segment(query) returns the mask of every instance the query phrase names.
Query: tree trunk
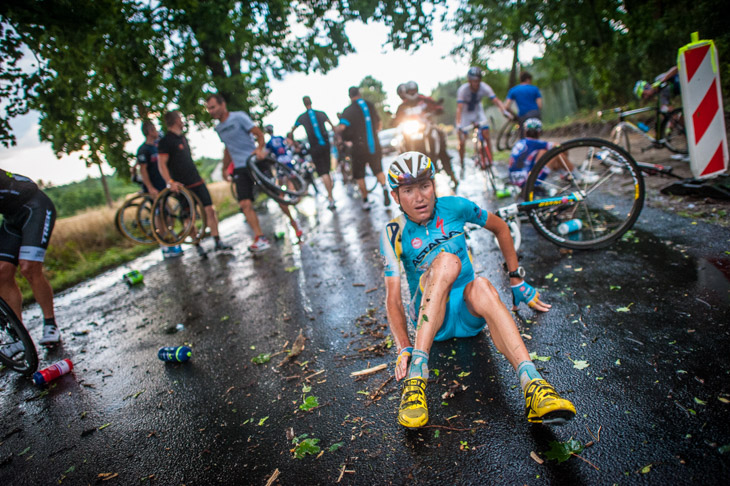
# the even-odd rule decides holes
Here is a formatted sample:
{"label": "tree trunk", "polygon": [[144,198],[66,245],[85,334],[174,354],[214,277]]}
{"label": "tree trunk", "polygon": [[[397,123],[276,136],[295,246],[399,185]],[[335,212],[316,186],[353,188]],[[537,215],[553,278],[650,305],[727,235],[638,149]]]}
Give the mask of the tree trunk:
{"label": "tree trunk", "polygon": [[509,82],[508,87],[510,88],[514,87],[517,83],[517,78],[518,74],[517,73],[519,61],[518,58],[519,40],[516,35],[513,40],[513,57],[512,66],[509,78]]}
{"label": "tree trunk", "polygon": [[111,208],[113,206],[113,202],[110,193],[108,185],[103,172],[101,164],[98,164],[99,169],[100,171],[101,181],[103,188],[105,197],[107,204],[107,206]]}

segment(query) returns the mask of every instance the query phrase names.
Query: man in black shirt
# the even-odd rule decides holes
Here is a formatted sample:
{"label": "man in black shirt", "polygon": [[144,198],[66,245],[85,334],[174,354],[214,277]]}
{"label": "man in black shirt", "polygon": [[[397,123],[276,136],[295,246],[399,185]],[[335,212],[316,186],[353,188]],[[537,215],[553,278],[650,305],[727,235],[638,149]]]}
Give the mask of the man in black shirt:
{"label": "man in black shirt", "polygon": [[[217,215],[207,188],[193,161],[187,139],[182,133],[184,126],[182,115],[177,111],[165,113],[164,120],[167,131],[158,144],[158,164],[160,173],[170,189],[177,192],[184,187],[197,195],[204,207],[206,213],[208,226],[215,241],[215,250],[228,250],[232,248],[221,242],[219,236]],[[205,252],[199,244],[196,249],[200,255],[204,256]]]}
{"label": "man in black shirt", "polygon": [[386,187],[385,177],[382,171],[381,149],[377,135],[381,124],[378,114],[373,104],[361,98],[359,87],[350,87],[348,93],[352,103],[343,112],[338,125],[335,128],[335,132],[342,135],[345,140],[352,143],[352,168],[353,176],[357,183],[363,199],[363,210],[370,210],[370,204],[367,197],[368,192],[364,181],[365,173],[365,163],[369,164],[373,173],[383,188],[384,206],[390,206],[389,192]]}
{"label": "man in black shirt", "polygon": [[333,127],[332,123],[324,112],[312,109],[312,103],[309,96],[304,96],[303,101],[306,111],[298,117],[291,131],[293,133],[296,128],[300,126],[304,126],[310,147],[309,152],[318,174],[321,178],[328,193],[329,208],[334,209],[335,205],[332,193],[333,183],[330,175],[331,165],[331,149],[325,123]]}
{"label": "man in black shirt", "polygon": [[[10,173],[0,169],[0,212],[3,216],[3,221],[0,227],[0,295],[7,303],[18,317],[22,321],[22,294],[14,279],[18,268],[29,283],[44,315],[44,325],[43,336],[38,342],[43,345],[51,345],[60,342],[60,332],[55,322],[52,287],[43,272],[43,262],[56,218],[55,206],[48,196],[30,179],[20,175]],[[11,357],[21,349],[13,349],[14,343],[0,348],[0,352]]]}

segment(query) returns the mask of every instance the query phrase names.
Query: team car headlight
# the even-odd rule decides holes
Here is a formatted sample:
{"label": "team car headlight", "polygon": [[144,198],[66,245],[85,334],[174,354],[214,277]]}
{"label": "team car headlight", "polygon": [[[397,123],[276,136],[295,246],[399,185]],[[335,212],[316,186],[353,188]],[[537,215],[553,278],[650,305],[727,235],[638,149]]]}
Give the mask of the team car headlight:
{"label": "team car headlight", "polygon": [[422,135],[423,130],[425,126],[421,121],[417,120],[406,120],[401,126],[401,130],[403,134],[407,136],[412,137],[416,135]]}

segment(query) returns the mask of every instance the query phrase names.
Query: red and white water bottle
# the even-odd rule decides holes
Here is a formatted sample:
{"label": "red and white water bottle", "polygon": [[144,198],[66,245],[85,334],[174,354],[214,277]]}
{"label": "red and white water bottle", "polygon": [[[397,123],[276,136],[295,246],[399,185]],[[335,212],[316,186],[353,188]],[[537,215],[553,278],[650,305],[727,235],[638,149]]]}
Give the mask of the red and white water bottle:
{"label": "red and white water bottle", "polygon": [[37,372],[33,373],[33,380],[36,385],[44,385],[49,383],[59,377],[73,370],[73,364],[69,359],[65,359]]}

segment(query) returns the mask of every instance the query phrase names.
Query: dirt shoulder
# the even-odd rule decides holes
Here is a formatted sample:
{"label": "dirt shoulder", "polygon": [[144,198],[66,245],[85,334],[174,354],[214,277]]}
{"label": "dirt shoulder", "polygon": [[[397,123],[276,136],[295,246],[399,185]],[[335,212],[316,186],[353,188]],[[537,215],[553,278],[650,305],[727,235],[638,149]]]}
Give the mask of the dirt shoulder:
{"label": "dirt shoulder", "polygon": [[[672,177],[644,175],[646,197],[645,202],[648,206],[662,209],[696,221],[701,221],[726,227],[730,227],[730,201],[708,197],[667,195],[661,193],[662,189],[681,180]],[[632,154],[637,161],[664,165],[672,167],[672,172],[683,178],[692,178],[688,160],[682,160],[673,153],[666,149],[653,149],[641,150],[649,144],[637,135],[631,137],[632,149]],[[544,138],[551,141],[562,142],[570,139],[582,137],[595,137],[608,139],[613,123],[577,123],[552,129],[545,132]]]}

